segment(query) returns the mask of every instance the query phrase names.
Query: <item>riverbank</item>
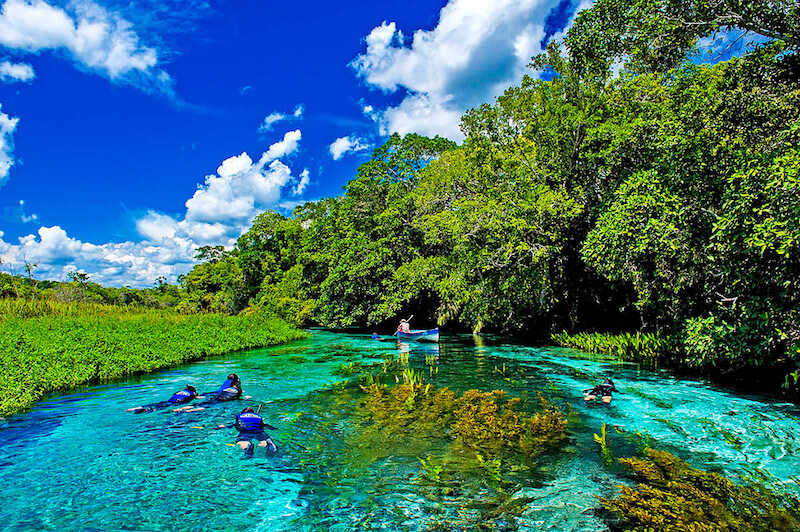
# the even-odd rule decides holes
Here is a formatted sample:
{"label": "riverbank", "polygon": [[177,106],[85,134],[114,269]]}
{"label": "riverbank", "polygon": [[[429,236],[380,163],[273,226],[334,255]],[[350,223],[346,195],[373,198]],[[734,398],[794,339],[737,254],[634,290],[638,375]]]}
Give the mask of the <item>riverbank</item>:
{"label": "riverbank", "polygon": [[162,310],[106,308],[99,305],[50,305],[29,312],[34,317],[25,317],[24,312],[7,312],[0,316],[0,387],[0,416],[7,416],[26,409],[47,394],[67,391],[83,385],[120,379],[128,376],[150,372],[239,350],[276,345],[305,337],[305,333],[277,318],[258,314],[231,316],[213,314],[184,315]]}
{"label": "riverbank", "polygon": [[570,334],[563,332],[551,335],[551,340],[557,345],[609,356],[628,362],[635,362],[651,369],[658,367],[667,368],[678,375],[694,378],[706,378],[716,383],[733,389],[740,393],[764,393],[796,402],[800,401],[800,373],[797,362],[789,356],[758,365],[727,361],[727,363],[703,364],[693,363],[689,360],[678,341],[665,335],[650,333],[583,333]]}

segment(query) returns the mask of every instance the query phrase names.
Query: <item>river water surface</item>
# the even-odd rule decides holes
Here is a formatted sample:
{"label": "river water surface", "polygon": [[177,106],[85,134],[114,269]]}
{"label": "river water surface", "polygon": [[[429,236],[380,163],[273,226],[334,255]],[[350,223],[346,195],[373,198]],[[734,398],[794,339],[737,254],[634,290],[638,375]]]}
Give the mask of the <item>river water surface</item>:
{"label": "river water surface", "polygon": [[[499,530],[606,531],[606,526],[596,512],[597,496],[613,496],[621,483],[628,482],[617,469],[605,467],[593,436],[606,422],[615,451],[631,451],[630,435],[636,432],[697,466],[739,476],[757,468],[794,490],[792,475],[800,471],[800,410],[795,406],[756,396],[739,396],[699,381],[677,379],[666,372],[646,370],[568,349],[527,347],[465,335],[444,337],[438,346],[372,340],[368,337],[315,331],[310,339],[279,347],[249,351],[113,384],[89,387],[73,394],[51,397],[24,414],[0,420],[0,530],[116,531],[445,530],[471,530],[478,523]],[[368,424],[355,413],[359,388],[343,384],[359,377],[336,375],[337,368],[352,363],[367,365],[407,356],[410,367],[424,372],[426,382],[458,391],[506,389],[510,395],[535,398],[540,392],[570,416],[566,445],[542,457],[534,470],[510,474],[503,480],[483,481],[443,492],[429,481],[421,461],[439,449],[438,442],[427,442],[423,451],[407,440],[383,441],[370,436]],[[230,371],[241,375],[247,401],[217,405],[197,413],[177,413],[167,410],[138,415],[125,412],[125,408],[163,400],[189,382],[202,391],[215,389]],[[244,405],[262,406],[261,415],[279,430],[270,432],[280,451],[274,456],[260,450],[249,460],[234,445],[235,429],[213,429],[230,421]],[[610,405],[583,402],[581,390],[611,375],[622,392]],[[515,511],[493,511],[499,504]]]}

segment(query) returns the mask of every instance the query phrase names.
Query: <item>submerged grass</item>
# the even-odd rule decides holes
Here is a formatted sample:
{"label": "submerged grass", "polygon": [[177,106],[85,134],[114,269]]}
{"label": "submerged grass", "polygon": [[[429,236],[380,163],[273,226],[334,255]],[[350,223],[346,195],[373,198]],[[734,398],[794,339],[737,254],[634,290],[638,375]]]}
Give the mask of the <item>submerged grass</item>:
{"label": "submerged grass", "polygon": [[777,492],[767,486],[768,478],[754,478],[738,484],[716,473],[697,470],[668,452],[646,448],[642,457],[624,458],[618,461],[628,468],[638,483],[636,487],[620,486],[620,495],[613,499],[601,499],[602,505],[616,516],[619,521],[611,524],[616,528],[637,532],[661,531],[668,532],[690,531],[697,532],[787,532],[800,530],[800,501],[791,494]]}
{"label": "submerged grass", "polygon": [[[324,390],[313,408],[293,420],[294,430],[304,434],[304,447],[310,458],[300,465],[307,473],[314,497],[335,499],[337,505],[347,505],[349,528],[405,530],[411,514],[424,507],[421,530],[513,530],[526,502],[519,495],[522,489],[535,483],[531,475],[563,448],[567,438],[567,416],[541,396],[536,400],[513,396],[502,390],[487,391],[475,389],[456,391],[425,380],[435,374],[429,369],[408,367],[406,358],[395,357],[363,368],[359,378],[348,380]],[[353,484],[356,478],[374,478],[367,489]],[[350,375],[355,368],[347,364],[337,374]],[[399,500],[403,507],[396,516],[390,511]]]}
{"label": "submerged grass", "polygon": [[306,336],[305,334],[279,319],[258,314],[235,316],[213,315],[182,315],[171,312],[148,309],[124,309],[102,305],[4,301],[0,305],[0,417],[24,410],[48,393],[66,391],[82,385],[122,378],[131,375],[149,372],[237,350],[275,345]]}
{"label": "submerged grass", "polygon": [[[361,387],[368,397],[365,406],[374,429],[380,433],[379,437],[393,441],[420,442],[432,439],[443,439],[451,442],[451,454],[459,457],[459,470],[482,469],[493,473],[491,477],[498,481],[503,470],[532,467],[540,454],[560,446],[566,435],[567,420],[562,412],[540,395],[538,408],[533,414],[522,399],[509,397],[505,391],[499,390],[488,392],[472,389],[461,394],[424,382],[424,373],[406,369],[395,378],[396,386],[386,386],[370,374],[364,377],[366,385]],[[422,464],[428,477],[457,476],[450,460],[436,461],[429,456]]]}

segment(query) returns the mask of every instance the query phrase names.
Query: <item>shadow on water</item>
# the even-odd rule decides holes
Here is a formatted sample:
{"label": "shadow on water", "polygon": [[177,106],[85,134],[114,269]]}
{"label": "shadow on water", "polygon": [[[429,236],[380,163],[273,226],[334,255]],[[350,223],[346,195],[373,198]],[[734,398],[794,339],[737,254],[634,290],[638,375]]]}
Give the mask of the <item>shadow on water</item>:
{"label": "shadow on water", "polygon": [[[594,513],[597,496],[612,496],[622,481],[618,470],[606,466],[593,435],[606,423],[611,449],[620,454],[634,452],[636,431],[699,466],[737,475],[757,467],[786,482],[800,467],[800,414],[797,407],[754,396],[737,396],[709,385],[567,349],[526,347],[469,335],[443,337],[441,344],[401,343],[394,339],[315,332],[311,339],[269,349],[241,353],[111,385],[86,388],[75,394],[50,398],[24,414],[0,421],[0,470],[5,474],[0,519],[3,530],[344,530],[359,529],[430,530],[484,526],[499,530],[603,530],[605,525]],[[364,406],[366,396],[359,386],[362,373],[379,373],[389,357],[425,378],[425,383],[461,394],[468,390],[505,390],[509,397],[523,397],[528,413],[536,412],[539,393],[569,416],[566,440],[524,467],[511,455],[485,456],[480,466],[462,456],[450,438],[433,430],[420,435],[381,431]],[[127,407],[164,400],[187,383],[213,390],[229,371],[240,374],[248,400],[187,414],[162,411],[135,416],[124,412]],[[257,449],[255,458],[246,459],[234,444],[234,429],[214,430],[217,425],[230,422],[245,405],[260,405],[266,421],[280,428],[272,434],[281,451],[274,456]],[[610,375],[623,393],[610,404],[584,403],[580,391]]]}

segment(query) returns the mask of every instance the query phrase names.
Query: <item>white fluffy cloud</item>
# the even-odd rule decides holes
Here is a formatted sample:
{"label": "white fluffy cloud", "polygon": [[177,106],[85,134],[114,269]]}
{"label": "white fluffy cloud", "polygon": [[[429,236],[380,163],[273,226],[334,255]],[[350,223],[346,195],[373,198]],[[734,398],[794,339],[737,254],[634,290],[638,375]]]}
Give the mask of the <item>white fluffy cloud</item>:
{"label": "white fluffy cloud", "polygon": [[19,119],[11,117],[1,111],[2,107],[0,104],[0,188],[8,181],[11,166],[15,163],[12,156],[14,147],[13,136]]}
{"label": "white fluffy cloud", "polygon": [[347,153],[360,151],[368,149],[370,146],[361,139],[354,137],[347,136],[338,138],[332,143],[329,146],[329,152],[334,160],[340,160]]}
{"label": "white fluffy cloud", "polygon": [[289,205],[282,197],[284,193],[297,196],[303,193],[310,180],[310,172],[305,168],[297,177],[280,158],[298,151],[302,132],[295,130],[287,133],[282,140],[273,144],[255,161],[246,153],[231,157],[222,162],[216,173],[205,177],[204,181],[187,201],[185,214],[179,218],[150,210],[134,221],[142,241],[99,244],[86,243],[71,237],[60,226],[40,227],[36,234],[30,234],[20,238],[18,244],[5,243],[0,232],[0,259],[6,264],[19,270],[25,260],[39,265],[36,274],[39,278],[65,279],[70,271],[80,270],[89,273],[92,280],[105,284],[143,286],[151,285],[157,277],[162,276],[172,279],[192,268],[197,247],[204,245],[219,245],[232,246],[238,236],[248,229],[254,217],[264,210]]}
{"label": "white fluffy cloud", "polygon": [[300,174],[300,178],[295,186],[292,191],[292,196],[298,196],[302,194],[305,190],[310,182],[310,173],[308,169],[304,169]]}
{"label": "white fluffy cloud", "polygon": [[0,82],[8,83],[11,82],[31,82],[35,77],[34,71],[31,65],[26,63],[12,63],[8,61],[0,62]]}
{"label": "white fluffy cloud", "polygon": [[273,112],[265,117],[262,123],[259,128],[260,131],[268,131],[272,129],[274,125],[286,119],[286,115],[278,112]]}
{"label": "white fluffy cloud", "polygon": [[274,126],[280,122],[298,120],[302,119],[305,112],[305,108],[303,104],[298,104],[291,113],[287,114],[281,113],[276,111],[266,116],[259,127],[259,132],[264,133],[273,129]]}
{"label": "white fluffy cloud", "polygon": [[[414,131],[428,135],[440,134],[457,141],[464,138],[459,129],[459,120],[464,111],[497,96],[521,78],[531,57],[541,50],[540,43],[545,34],[544,23],[548,14],[559,2],[552,0],[451,0],[440,12],[438,24],[431,30],[416,30],[409,39],[390,21],[375,27],[366,38],[366,51],[354,59],[351,65],[368,85],[386,92],[405,91],[405,97],[399,105],[383,110],[378,117],[383,133]],[[581,8],[591,3],[583,0]]]}
{"label": "white fluffy cloud", "polygon": [[268,150],[262,156],[262,162],[269,162],[294,153],[298,150],[301,137],[301,132],[299,129],[293,131],[287,132],[282,140],[271,145]]}
{"label": "white fluffy cloud", "polygon": [[74,0],[65,8],[52,5],[42,0],[6,0],[0,11],[0,45],[19,53],[38,53],[49,51],[64,54],[82,68],[99,73],[116,82],[132,84],[151,91],[171,93],[173,84],[167,73],[158,68],[158,55],[155,49],[143,45],[129,22],[109,12],[88,0]]}
{"label": "white fluffy cloud", "polygon": [[162,276],[174,279],[176,274],[187,271],[191,266],[196,244],[186,239],[173,239],[163,245],[153,245],[147,242],[126,242],[97,245],[71,238],[60,226],[40,227],[37,233],[21,237],[18,244],[13,245],[5,242],[0,237],[0,257],[8,267],[21,271],[25,261],[39,265],[34,273],[39,278],[66,280],[70,271],[82,271],[88,273],[93,281],[111,285],[151,286],[157,277]]}
{"label": "white fluffy cloud", "polygon": [[457,105],[453,103],[453,98],[449,95],[443,95],[436,93],[415,93],[408,96],[398,105],[384,110],[379,121],[380,133],[384,135],[397,132],[402,135],[413,132],[432,137],[438,135],[455,140],[464,138],[459,126],[461,117],[466,109],[462,109]]}

